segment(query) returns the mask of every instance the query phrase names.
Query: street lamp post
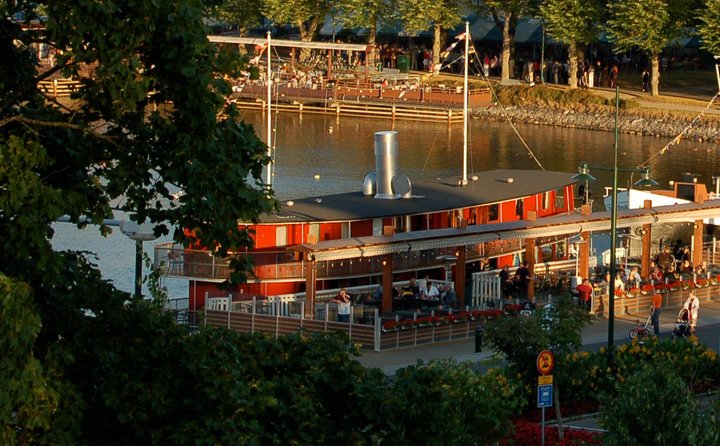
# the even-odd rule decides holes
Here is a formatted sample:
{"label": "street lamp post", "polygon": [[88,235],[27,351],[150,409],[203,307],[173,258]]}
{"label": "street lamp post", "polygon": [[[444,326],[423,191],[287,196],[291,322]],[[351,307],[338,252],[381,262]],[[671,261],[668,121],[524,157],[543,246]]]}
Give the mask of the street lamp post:
{"label": "street lamp post", "polygon": [[[618,128],[619,106],[619,87],[616,85],[615,104],[615,125],[613,166],[612,169],[613,176],[611,198],[611,217],[610,240],[610,277],[608,283],[608,364],[612,365],[614,361],[614,328],[615,308],[614,281],[616,273],[617,223],[617,205],[618,171],[640,172],[642,176],[640,180],[631,184],[637,187],[653,187],[658,186],[658,183],[650,178],[650,169],[647,167],[643,167],[631,169],[618,169],[618,149],[619,133]],[[596,180],[590,173],[590,167],[586,162],[582,162],[578,169],[578,173],[571,178],[574,180],[581,180],[585,181],[586,187],[586,202],[588,198],[587,193],[587,187],[588,181]],[[607,168],[593,167],[602,170]]]}
{"label": "street lamp post", "polygon": [[143,242],[154,240],[157,238],[154,234],[152,225],[148,224],[141,224],[131,221],[120,221],[120,231],[135,242],[135,297],[142,297],[142,269],[143,247]]}
{"label": "street lamp post", "polygon": [[617,178],[618,170],[617,166],[619,133],[618,128],[619,104],[619,86],[616,85],[615,106],[615,124],[613,176],[611,206],[611,226],[610,235],[611,239],[610,254],[610,277],[608,283],[608,300],[609,304],[608,313],[608,365],[614,365],[614,316],[615,292],[614,281],[616,273],[616,251],[617,239],[616,235],[617,217]]}

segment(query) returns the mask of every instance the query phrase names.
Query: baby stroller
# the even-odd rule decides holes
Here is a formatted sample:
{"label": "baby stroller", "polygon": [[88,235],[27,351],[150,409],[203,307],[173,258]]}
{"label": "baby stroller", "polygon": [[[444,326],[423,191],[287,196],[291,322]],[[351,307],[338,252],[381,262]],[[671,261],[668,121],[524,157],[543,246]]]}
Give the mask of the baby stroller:
{"label": "baby stroller", "polygon": [[688,311],[686,308],[682,308],[678,314],[677,321],[676,319],[675,327],[672,332],[674,337],[681,338],[688,337],[691,335],[691,331],[689,321]]}

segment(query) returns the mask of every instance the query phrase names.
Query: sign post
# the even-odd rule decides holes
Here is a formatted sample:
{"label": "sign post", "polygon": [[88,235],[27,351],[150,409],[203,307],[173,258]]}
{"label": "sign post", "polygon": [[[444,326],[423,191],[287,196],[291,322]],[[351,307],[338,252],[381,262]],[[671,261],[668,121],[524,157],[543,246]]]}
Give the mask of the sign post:
{"label": "sign post", "polygon": [[554,367],[554,354],[549,350],[544,350],[539,353],[536,362],[537,368],[541,375],[538,378],[537,401],[537,407],[541,408],[542,417],[541,422],[541,445],[545,446],[545,408],[553,406],[553,377],[550,373]]}

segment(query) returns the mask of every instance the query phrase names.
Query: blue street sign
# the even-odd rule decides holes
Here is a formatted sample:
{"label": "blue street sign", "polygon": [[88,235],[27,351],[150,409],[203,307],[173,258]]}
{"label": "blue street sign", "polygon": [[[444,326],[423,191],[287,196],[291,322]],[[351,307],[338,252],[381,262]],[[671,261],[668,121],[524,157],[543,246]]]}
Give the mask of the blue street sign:
{"label": "blue street sign", "polygon": [[537,402],[537,407],[541,408],[546,407],[552,407],[553,403],[553,384],[547,384],[538,386]]}

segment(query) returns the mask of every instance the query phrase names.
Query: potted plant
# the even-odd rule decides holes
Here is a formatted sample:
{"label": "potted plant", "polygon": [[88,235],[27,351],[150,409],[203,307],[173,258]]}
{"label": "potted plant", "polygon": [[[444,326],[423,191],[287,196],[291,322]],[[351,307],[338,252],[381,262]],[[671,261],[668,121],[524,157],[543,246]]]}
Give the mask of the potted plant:
{"label": "potted plant", "polygon": [[400,328],[401,330],[405,330],[410,329],[414,327],[415,321],[412,319],[404,319],[400,321]]}
{"label": "potted plant", "polygon": [[398,321],[394,320],[388,320],[382,323],[382,330],[385,332],[397,331],[399,328]]}

